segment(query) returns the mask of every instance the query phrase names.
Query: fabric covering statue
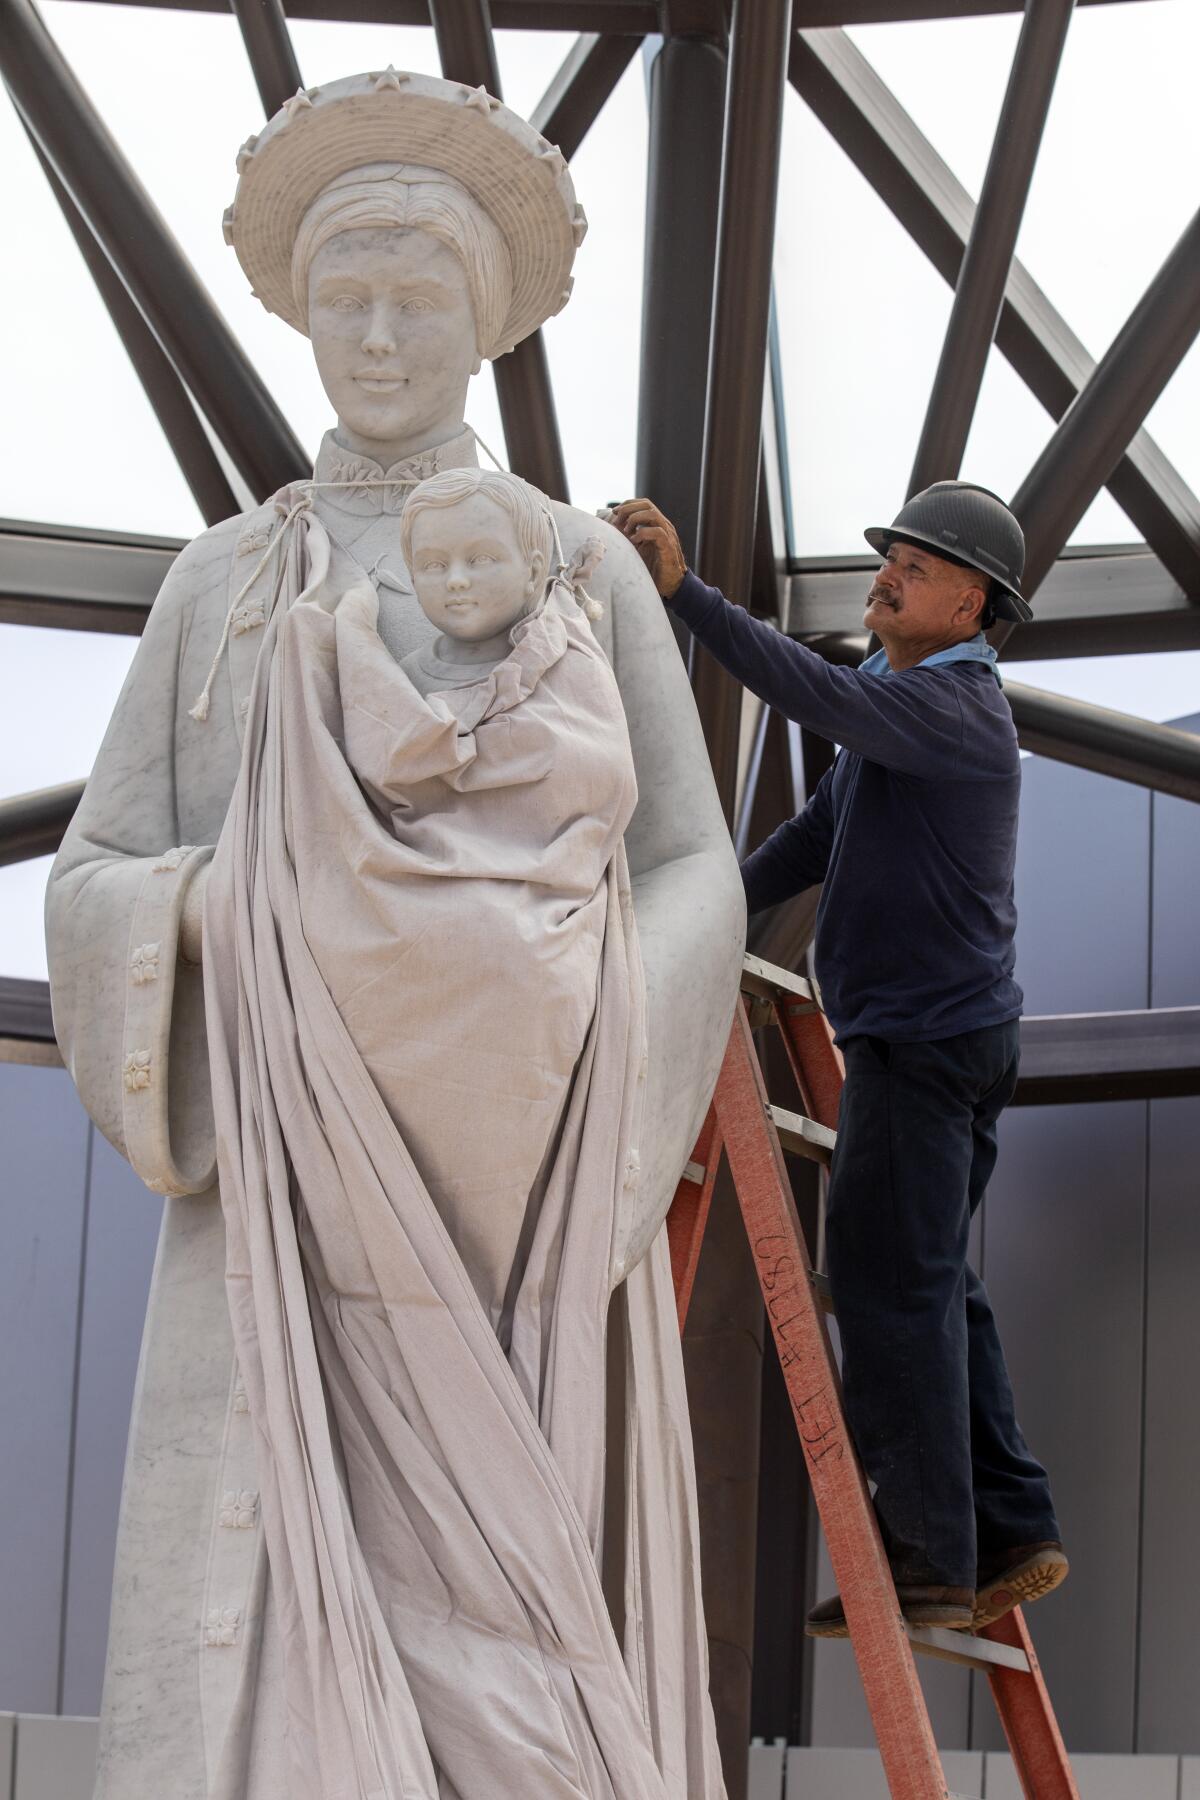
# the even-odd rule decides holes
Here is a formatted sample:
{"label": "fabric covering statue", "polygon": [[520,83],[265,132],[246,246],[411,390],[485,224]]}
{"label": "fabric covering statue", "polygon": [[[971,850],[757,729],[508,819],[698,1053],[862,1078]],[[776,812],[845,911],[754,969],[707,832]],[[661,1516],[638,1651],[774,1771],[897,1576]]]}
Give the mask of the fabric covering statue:
{"label": "fabric covering statue", "polygon": [[96,1785],[100,1800],[717,1800],[723,1792],[710,1708],[687,1406],[662,1217],[713,1087],[736,992],[744,919],[738,881],[681,666],[652,590],[620,536],[506,476],[480,474],[460,413],[470,372],[536,326],[562,299],[581,222],[564,165],[525,124],[480,92],[388,70],[299,96],[244,150],[231,239],[265,303],[308,332],[338,418],[314,473],[185,549],[161,593],[48,892],[48,931],[57,1032],[95,1120],[167,1201],[130,1436]]}

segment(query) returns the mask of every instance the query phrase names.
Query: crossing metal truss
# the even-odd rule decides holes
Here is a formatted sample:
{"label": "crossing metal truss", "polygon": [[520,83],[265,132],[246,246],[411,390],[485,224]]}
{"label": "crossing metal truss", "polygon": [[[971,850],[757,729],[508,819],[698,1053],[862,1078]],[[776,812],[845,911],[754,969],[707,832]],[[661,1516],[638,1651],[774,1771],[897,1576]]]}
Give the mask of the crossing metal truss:
{"label": "crossing metal truss", "polygon": [[[803,640],[844,660],[860,653],[855,623],[865,565],[856,558],[799,561],[790,554],[788,481],[771,272],[784,79],[798,92],[953,287],[953,308],[910,483],[957,473],[993,341],[1059,424],[1013,501],[1029,539],[1028,586],[1040,589],[1037,619],[1004,645],[1007,658],[1190,647],[1200,643],[1200,503],[1141,426],[1200,327],[1200,214],[1192,223],[1098,366],[1012,255],[1067,32],[1073,0],[1029,0],[978,208],[841,28],[850,23],[1020,10],[1014,0],[520,0],[348,0],[292,0],[292,16],[378,18],[433,25],[446,75],[500,90],[492,28],[577,29],[582,33],[533,117],[540,130],[573,155],[647,33],[663,34],[650,70],[650,155],[637,482],[679,520],[687,548],[708,577]],[[304,471],[303,452],[29,0],[0,0],[0,69],[51,186],[205,519],[215,521]],[[20,524],[0,533],[0,618],[105,630],[138,630],[172,547],[89,533],[88,554],[63,533]],[[1174,734],[1051,698],[1039,701],[1037,749],[1200,798],[1200,761],[1185,770]],[[510,464],[557,497],[569,492],[545,353],[539,333],[495,365]],[[731,821],[754,810],[763,757],[739,765],[742,701],[735,682],[694,650],[692,676],[720,793]],[[231,0],[266,114],[303,80],[280,0]],[[1143,535],[1145,544],[1063,553],[1067,537],[1104,483]],[[810,779],[823,753],[807,744]]]}
{"label": "crossing metal truss", "polygon": [[[859,626],[869,558],[794,556],[779,351],[771,278],[784,94],[789,82],[954,290],[951,318],[919,439],[911,486],[957,474],[993,343],[1056,422],[1053,434],[1012,501],[1026,531],[1037,618],[1003,640],[1005,660],[1200,646],[1200,502],[1143,428],[1148,413],[1200,330],[1200,214],[1193,220],[1105,356],[1095,363],[1013,254],[1074,5],[1066,0],[765,0],[491,0],[287,1],[213,0],[124,0],[235,14],[266,115],[303,84],[287,18],[433,25],[445,74],[501,93],[492,27],[580,33],[532,120],[570,158],[647,38],[650,143],[636,482],[678,522],[687,552],[710,581],[834,660],[859,662],[866,645]],[[0,0],[0,71],[67,222],[205,520],[216,522],[307,470],[303,450],[29,0]],[[1025,17],[985,179],[976,205],[847,35],[846,25],[1024,11]],[[137,634],[179,543],[161,538],[0,521],[0,621]],[[739,1497],[719,1523],[721,1554],[704,1549],[715,1701],[731,1797],[744,1795],[754,1637],[755,1481],[738,1477],[749,1392],[695,1404],[700,1480]],[[1029,1021],[1025,1101],[1192,1092],[1200,1085],[1200,1011],[1113,1015],[1095,1030],[1084,1021]],[[832,757],[831,745],[746,702],[736,682],[684,643],[716,781],[740,851],[796,810]],[[1200,801],[1200,739],[1006,682],[1023,743],[1043,754]],[[545,350],[538,333],[494,366],[510,465],[556,497],[569,492]],[[82,789],[79,782],[0,802],[0,864],[42,855],[57,846]],[[756,1292],[719,1271],[706,1297],[702,1273],[695,1304],[717,1360],[734,1361],[762,1321]],[[44,986],[0,982],[0,1045],[45,1039],[51,1026]],[[752,948],[791,968],[809,942],[811,894],[755,923]],[[1068,551],[1067,538],[1105,485],[1145,541]],[[791,1709],[804,1679],[787,1608],[769,1647],[762,1636],[771,1607],[759,1610],[759,1659]],[[761,1713],[753,1727],[772,1736],[779,1722]],[[790,1543],[789,1567],[809,1553]]]}

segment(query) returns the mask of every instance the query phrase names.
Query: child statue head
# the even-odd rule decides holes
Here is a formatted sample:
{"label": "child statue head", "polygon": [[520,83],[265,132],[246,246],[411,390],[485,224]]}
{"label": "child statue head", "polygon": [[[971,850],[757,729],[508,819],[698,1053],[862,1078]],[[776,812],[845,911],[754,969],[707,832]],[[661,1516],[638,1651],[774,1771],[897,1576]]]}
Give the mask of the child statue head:
{"label": "child statue head", "polygon": [[419,484],[409,496],[401,521],[401,545],[423,613],[442,635],[459,647],[453,660],[475,659],[486,653],[504,655],[513,627],[537,606],[558,563],[554,523],[546,500],[521,479],[511,474],[467,468],[442,472]]}

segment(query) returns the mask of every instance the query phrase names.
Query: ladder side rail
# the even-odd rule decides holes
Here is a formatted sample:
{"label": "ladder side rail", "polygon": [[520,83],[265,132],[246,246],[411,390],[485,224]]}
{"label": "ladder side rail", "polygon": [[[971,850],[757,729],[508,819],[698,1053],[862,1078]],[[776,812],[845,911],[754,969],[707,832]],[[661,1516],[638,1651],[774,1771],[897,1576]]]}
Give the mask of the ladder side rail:
{"label": "ladder side rail", "polygon": [[854,1652],[893,1800],[947,1800],[948,1789],[876,1520],[842,1414],[838,1377],[825,1325],[811,1285],[811,1262],[792,1198],[780,1144],[768,1112],[768,1102],[743,1003],[739,1003],[714,1101],[731,1169],[838,1586],[844,1602]]}
{"label": "ladder side rail", "polygon": [[821,1125],[836,1131],[840,1099],[844,1076],[844,1060],[833,1040],[833,1033],[825,1014],[815,1006],[782,994],[772,1003],[788,1059],[809,1116]]}
{"label": "ladder side rail", "polygon": [[683,1334],[697,1272],[713,1194],[722,1156],[723,1140],[714,1105],[710,1107],[688,1166],[700,1165],[703,1171],[701,1180],[692,1179],[686,1171],[680,1180],[666,1218],[668,1243],[680,1334]]}
{"label": "ladder side rail", "polygon": [[991,1665],[987,1672],[992,1695],[1026,1800],[1079,1800],[1079,1792],[1028,1628],[1019,1607],[979,1632],[979,1637],[1023,1651],[1028,1661],[1028,1673]]}

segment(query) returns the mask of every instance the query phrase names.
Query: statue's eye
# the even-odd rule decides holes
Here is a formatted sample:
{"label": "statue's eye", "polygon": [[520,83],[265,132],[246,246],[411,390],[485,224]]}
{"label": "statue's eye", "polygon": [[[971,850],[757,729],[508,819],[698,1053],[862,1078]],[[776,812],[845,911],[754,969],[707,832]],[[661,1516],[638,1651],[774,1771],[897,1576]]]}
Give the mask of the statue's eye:
{"label": "statue's eye", "polygon": [[333,310],[345,313],[362,310],[362,302],[355,296],[348,294],[343,294],[338,296],[330,303]]}
{"label": "statue's eye", "polygon": [[413,296],[402,303],[401,311],[411,314],[422,314],[433,310],[433,303],[423,296]]}
{"label": "statue's eye", "polygon": [[487,553],[477,553],[471,560],[473,564],[480,565],[490,564],[496,560],[494,557]]}

